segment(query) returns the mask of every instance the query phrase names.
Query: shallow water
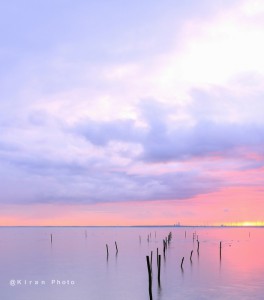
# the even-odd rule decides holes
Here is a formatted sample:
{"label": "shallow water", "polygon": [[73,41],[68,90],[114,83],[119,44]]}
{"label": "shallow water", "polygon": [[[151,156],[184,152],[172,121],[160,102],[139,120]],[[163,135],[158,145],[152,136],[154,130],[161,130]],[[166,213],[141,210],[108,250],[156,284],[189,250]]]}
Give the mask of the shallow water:
{"label": "shallow water", "polygon": [[[189,299],[264,299],[264,258],[263,254],[264,238],[264,228],[204,228],[164,227],[18,227],[9,228],[3,226],[0,230],[0,300],[33,300],[37,299],[50,300],[97,300],[101,299],[116,300],[132,300],[149,299],[146,256],[153,252],[152,271],[153,279],[152,294],[154,300]],[[161,286],[157,281],[157,263],[156,252],[158,247],[161,255]],[[163,240],[167,235],[172,231],[172,239],[164,258],[163,251]],[[109,247],[109,254],[108,259],[106,252],[106,242]],[[118,246],[118,253],[116,255],[115,240]],[[183,268],[179,265],[184,256]],[[221,258],[219,245],[222,240]],[[197,253],[197,237],[200,243]],[[193,249],[192,262],[189,255]],[[192,238],[195,231],[196,237]]]}

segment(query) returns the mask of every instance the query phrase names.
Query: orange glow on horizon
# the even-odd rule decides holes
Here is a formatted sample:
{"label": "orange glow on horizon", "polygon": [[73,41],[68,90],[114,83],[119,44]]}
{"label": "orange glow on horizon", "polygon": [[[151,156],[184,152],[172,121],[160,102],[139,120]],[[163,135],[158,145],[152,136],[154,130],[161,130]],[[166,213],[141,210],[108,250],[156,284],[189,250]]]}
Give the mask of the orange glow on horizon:
{"label": "orange glow on horizon", "polygon": [[243,222],[227,223],[222,224],[225,226],[236,226],[247,227],[251,227],[264,226],[264,222],[262,221],[241,221]]}

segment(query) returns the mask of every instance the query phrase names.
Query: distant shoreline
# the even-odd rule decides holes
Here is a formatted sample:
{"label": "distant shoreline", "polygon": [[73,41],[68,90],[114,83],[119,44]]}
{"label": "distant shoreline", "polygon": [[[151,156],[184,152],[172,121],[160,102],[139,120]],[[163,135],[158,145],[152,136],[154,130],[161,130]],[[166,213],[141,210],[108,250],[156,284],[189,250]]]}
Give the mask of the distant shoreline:
{"label": "distant shoreline", "polygon": [[238,225],[225,225],[221,226],[215,225],[176,225],[127,225],[76,225],[1,225],[0,228],[53,228],[264,228],[264,226],[262,225],[250,225],[246,226]]}

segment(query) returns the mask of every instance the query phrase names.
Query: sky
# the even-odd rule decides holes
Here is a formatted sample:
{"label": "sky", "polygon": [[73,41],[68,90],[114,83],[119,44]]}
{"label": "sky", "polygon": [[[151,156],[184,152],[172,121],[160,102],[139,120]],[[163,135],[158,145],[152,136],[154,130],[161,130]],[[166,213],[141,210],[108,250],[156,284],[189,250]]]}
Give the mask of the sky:
{"label": "sky", "polygon": [[157,0],[102,0],[98,1],[84,0],[69,1],[65,0],[9,0],[0,3],[0,225],[159,225],[179,223],[193,225],[217,225],[221,224],[264,225],[264,58],[264,3],[260,0],[235,1]]}

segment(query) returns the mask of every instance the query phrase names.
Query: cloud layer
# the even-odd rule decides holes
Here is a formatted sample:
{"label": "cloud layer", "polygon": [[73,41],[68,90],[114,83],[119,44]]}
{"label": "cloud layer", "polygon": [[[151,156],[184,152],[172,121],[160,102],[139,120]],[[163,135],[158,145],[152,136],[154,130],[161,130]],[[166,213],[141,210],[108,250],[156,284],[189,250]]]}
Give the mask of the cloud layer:
{"label": "cloud layer", "polygon": [[138,1],[134,2],[122,1],[95,3],[79,0],[74,5],[60,1],[40,1],[36,4],[28,0],[22,4],[18,1],[0,4],[1,35],[0,54],[1,65],[0,76],[0,172],[1,204],[82,204],[142,202],[173,200],[187,202],[232,188],[241,187],[259,188],[263,184],[264,142],[263,99],[264,93],[263,42],[263,4],[259,1],[231,1],[192,1],[188,2],[178,1]]}

